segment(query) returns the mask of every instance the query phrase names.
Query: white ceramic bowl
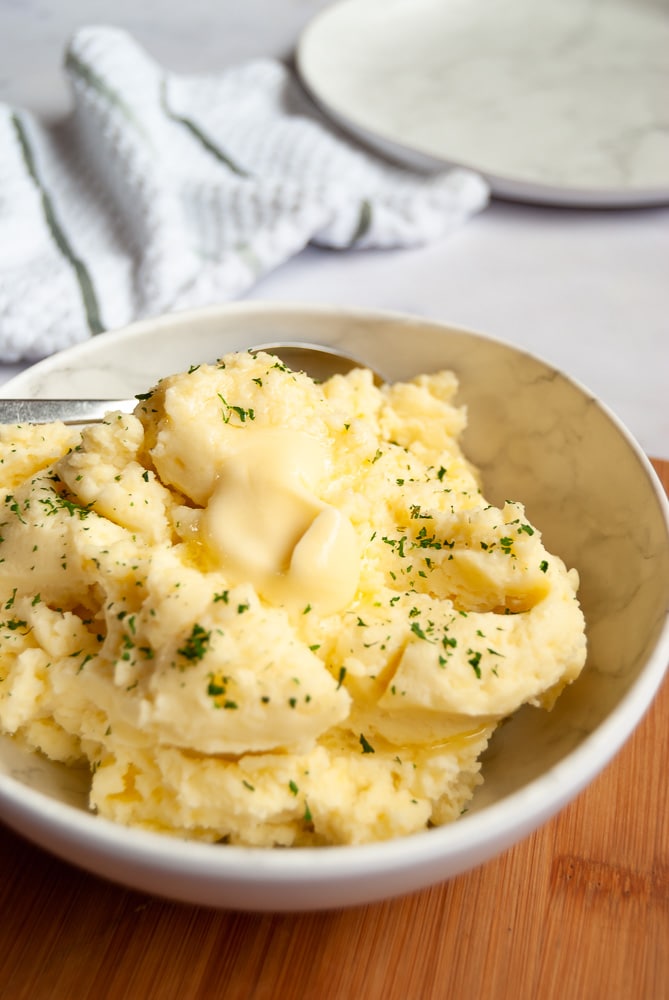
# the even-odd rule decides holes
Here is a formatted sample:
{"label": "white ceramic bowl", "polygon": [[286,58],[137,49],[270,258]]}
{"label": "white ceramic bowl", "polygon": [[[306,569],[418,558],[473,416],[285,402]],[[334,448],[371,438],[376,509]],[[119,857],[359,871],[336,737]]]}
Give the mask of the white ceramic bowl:
{"label": "white ceramic bowl", "polygon": [[18,748],[7,738],[0,739],[0,815],[10,826],[54,853],[89,870],[135,888],[194,903],[252,910],[303,910],[364,903],[412,891],[459,874],[508,848],[557,812],[599,773],[630,735],[656,693],[669,660],[669,513],[666,498],[649,463],[619,421],[582,387],[534,357],[487,337],[417,318],[325,308],[243,303],[154,319],[97,338],[36,365],[4,387],[2,395],[121,397],[143,391],[161,376],[261,342],[282,339],[318,342],[348,351],[395,379],[447,367],[456,371],[470,416],[464,448],[483,473],[486,496],[498,504],[510,495],[525,502],[529,518],[542,529],[546,545],[578,568],[581,578],[580,596],[588,624],[589,662],[581,678],[564,693],[551,713],[524,708],[494,738],[484,763],[484,782],[467,814],[456,823],[402,839],[366,846],[278,850],[208,845],[121,827],[89,813],[85,808],[86,775],[47,762]]}

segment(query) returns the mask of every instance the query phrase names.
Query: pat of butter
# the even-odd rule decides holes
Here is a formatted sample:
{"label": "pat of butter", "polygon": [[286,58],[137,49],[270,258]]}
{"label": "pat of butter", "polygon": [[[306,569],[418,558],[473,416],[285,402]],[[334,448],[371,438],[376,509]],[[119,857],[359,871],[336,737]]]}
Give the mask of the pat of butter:
{"label": "pat of butter", "polygon": [[355,531],[349,519],[336,508],[321,501],[315,491],[319,482],[327,473],[327,458],[322,445],[316,438],[302,432],[265,429],[245,432],[242,448],[225,460],[202,518],[201,528],[205,542],[215,557],[225,564],[226,571],[235,582],[251,582],[262,597],[271,602],[302,610],[307,604],[317,607],[324,615],[334,613],[348,604],[355,594],[360,574],[360,552]]}

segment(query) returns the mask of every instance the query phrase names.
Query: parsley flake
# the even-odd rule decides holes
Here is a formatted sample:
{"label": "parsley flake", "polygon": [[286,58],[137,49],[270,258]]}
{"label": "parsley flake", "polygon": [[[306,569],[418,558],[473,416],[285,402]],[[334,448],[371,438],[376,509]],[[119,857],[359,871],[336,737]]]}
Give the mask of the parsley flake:
{"label": "parsley flake", "polygon": [[176,651],[187,660],[194,661],[200,661],[205,655],[208,648],[211,636],[211,632],[205,629],[196,622],[193,626],[190,634],[185,641],[183,646]]}

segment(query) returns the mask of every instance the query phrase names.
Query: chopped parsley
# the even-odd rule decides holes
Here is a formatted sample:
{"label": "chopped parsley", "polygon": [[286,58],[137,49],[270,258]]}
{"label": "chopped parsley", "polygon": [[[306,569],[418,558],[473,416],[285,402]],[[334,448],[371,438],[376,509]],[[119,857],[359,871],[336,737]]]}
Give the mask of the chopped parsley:
{"label": "chopped parsley", "polygon": [[190,634],[186,639],[183,645],[176,651],[184,658],[191,661],[199,661],[205,656],[210,642],[211,632],[205,629],[196,622],[193,626]]}
{"label": "chopped parsley", "polygon": [[468,662],[472,667],[477,678],[481,678],[480,660],[482,655],[480,651],[474,651],[471,649],[467,650],[468,655],[471,654]]}
{"label": "chopped parsley", "polygon": [[222,683],[212,677],[208,683],[207,694],[211,697],[217,697],[225,694],[226,690],[226,686]]}
{"label": "chopped parsley", "polygon": [[222,414],[223,423],[229,424],[234,414],[239,420],[241,424],[246,423],[247,420],[252,421],[255,419],[255,412],[253,408],[246,408],[228,403],[221,393],[217,394],[223,405]]}

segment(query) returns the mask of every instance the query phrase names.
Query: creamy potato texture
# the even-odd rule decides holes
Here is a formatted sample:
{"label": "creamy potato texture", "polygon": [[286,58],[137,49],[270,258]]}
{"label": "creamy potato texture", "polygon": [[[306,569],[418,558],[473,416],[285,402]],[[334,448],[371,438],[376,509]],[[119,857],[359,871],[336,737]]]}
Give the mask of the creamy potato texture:
{"label": "creamy potato texture", "polygon": [[480,780],[480,757],[496,725],[524,703],[548,707],[585,664],[585,626],[577,598],[577,575],[547,550],[517,501],[496,509],[483,499],[477,476],[457,444],[466,414],[455,404],[456,379],[449,371],[379,388],[365,369],[318,384],[267,354],[240,353],[163,380],[127,415],[111,412],[103,423],[74,430],[59,424],[1,429],[0,658],[0,728],[54,760],[91,765],[90,807],[113,820],[192,838],[265,846],[369,842],[399,836],[458,818]]}

